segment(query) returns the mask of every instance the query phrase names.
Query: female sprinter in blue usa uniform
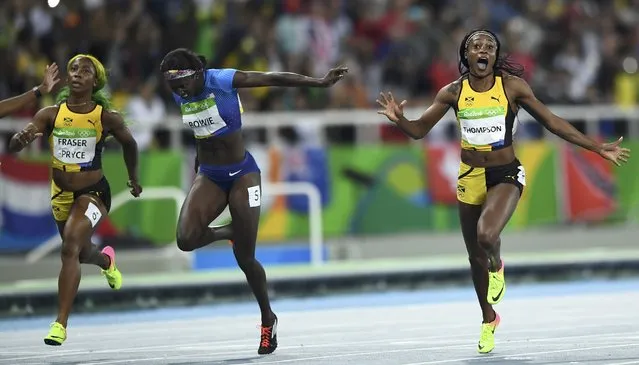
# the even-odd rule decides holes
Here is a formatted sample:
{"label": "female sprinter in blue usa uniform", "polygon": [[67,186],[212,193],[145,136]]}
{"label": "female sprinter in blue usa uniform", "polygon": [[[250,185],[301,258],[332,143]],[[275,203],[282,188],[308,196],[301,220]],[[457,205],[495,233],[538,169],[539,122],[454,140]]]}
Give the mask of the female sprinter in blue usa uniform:
{"label": "female sprinter in blue usa uniform", "polygon": [[[176,234],[178,247],[184,251],[192,251],[219,240],[232,240],[234,254],[239,267],[243,271],[261,310],[261,337],[258,354],[270,354],[277,348],[277,318],[271,309],[267,291],[266,276],[262,265],[255,259],[255,251],[261,203],[261,181],[260,170],[251,154],[246,150],[241,131],[241,115],[243,111],[237,89],[255,87],[282,86],[330,87],[345,76],[348,70],[344,67],[331,69],[324,78],[313,78],[293,73],[279,72],[266,73],[231,69],[206,69],[204,58],[187,49],[182,48],[171,51],[164,57],[160,68],[182,113],[183,123],[192,130],[196,139],[198,173],[181,210]],[[233,222],[224,226],[209,229],[209,224],[223,212],[228,203]]]}

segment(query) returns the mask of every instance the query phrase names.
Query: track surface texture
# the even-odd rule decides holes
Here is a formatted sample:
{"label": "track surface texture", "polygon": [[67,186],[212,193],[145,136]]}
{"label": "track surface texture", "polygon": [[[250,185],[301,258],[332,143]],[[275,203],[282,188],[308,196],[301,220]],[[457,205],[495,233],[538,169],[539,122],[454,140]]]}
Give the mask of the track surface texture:
{"label": "track surface texture", "polygon": [[504,301],[496,308],[502,317],[502,322],[496,333],[497,345],[492,354],[482,355],[475,351],[482,319],[471,287],[408,292],[386,292],[372,294],[279,300],[272,304],[279,317],[279,348],[271,355],[257,356],[259,312],[253,302],[189,308],[170,308],[132,312],[109,313],[71,316],[67,340],[62,347],[45,346],[43,341],[53,317],[4,320],[0,322],[0,333],[3,339],[0,351],[0,364],[69,364],[220,364],[224,365],[257,364],[297,364],[320,365],[351,364],[364,365],[390,364],[397,365],[438,364],[597,364],[621,365],[639,364],[639,279],[619,281],[592,281],[549,284],[525,284],[508,286]]}

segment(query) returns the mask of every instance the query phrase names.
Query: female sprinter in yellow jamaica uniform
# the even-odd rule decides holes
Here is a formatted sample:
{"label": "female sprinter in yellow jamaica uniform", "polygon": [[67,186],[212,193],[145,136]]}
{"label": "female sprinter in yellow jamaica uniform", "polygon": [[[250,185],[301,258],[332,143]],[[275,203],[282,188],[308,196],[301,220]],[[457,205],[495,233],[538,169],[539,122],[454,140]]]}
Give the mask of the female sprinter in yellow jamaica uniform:
{"label": "female sprinter in yellow jamaica uniform", "polygon": [[101,267],[110,287],[116,290],[122,286],[122,276],[115,264],[114,248],[107,246],[101,252],[91,241],[92,234],[103,217],[108,214],[111,202],[110,188],[101,168],[101,155],[105,138],[110,134],[121,144],[129,178],[128,185],[133,196],[138,197],[143,190],[137,181],[138,147],[121,115],[113,111],[109,97],[103,89],[107,81],[106,71],[101,62],[92,56],[80,54],[70,59],[67,65],[67,86],[61,90],[57,98],[57,104],[40,110],[26,128],[12,137],[9,148],[10,152],[18,152],[43,134],[48,134],[52,158],[52,192],[51,203],[53,212],[63,243],[61,251],[62,267],[59,275],[58,286],[59,309],[57,318],[43,342],[49,345],[61,345],[66,339],[67,322],[79,285],[81,275],[80,263],[89,263]]}
{"label": "female sprinter in yellow jamaica uniform", "polygon": [[416,120],[408,120],[403,114],[403,108],[407,101],[396,103],[391,94],[382,94],[378,102],[383,109],[379,111],[408,135],[415,139],[423,138],[451,107],[456,115],[461,134],[461,161],[458,178],[457,195],[462,235],[468,251],[472,277],[483,317],[478,352],[487,353],[492,351],[495,345],[494,333],[500,322],[500,317],[492,308],[504,298],[506,288],[503,262],[500,255],[501,232],[514,212],[525,185],[525,169],[514,154],[513,139],[515,132],[515,115],[520,107],[524,109],[550,131],[568,142],[598,154],[603,158],[619,166],[630,158],[630,150],[619,146],[623,138],[611,143],[599,143],[582,134],[569,123],[555,115],[537,99],[528,84],[520,77],[523,73],[523,68],[500,54],[501,46],[498,37],[490,30],[480,29],[467,34],[459,46],[459,68],[461,75],[459,79],[442,88],[437,94],[432,105]]}

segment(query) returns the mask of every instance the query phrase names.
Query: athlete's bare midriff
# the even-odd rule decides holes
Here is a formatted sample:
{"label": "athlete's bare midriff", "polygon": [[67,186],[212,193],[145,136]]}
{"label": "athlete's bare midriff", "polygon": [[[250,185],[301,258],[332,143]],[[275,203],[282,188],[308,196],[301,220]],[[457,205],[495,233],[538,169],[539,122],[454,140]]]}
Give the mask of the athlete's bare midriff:
{"label": "athlete's bare midriff", "polygon": [[74,172],[67,172],[54,168],[52,171],[52,179],[58,187],[64,191],[77,191],[93,185],[100,181],[103,176],[102,170],[97,170]]}
{"label": "athlete's bare midriff", "polygon": [[198,159],[200,164],[217,165],[230,165],[239,163],[244,160],[246,151],[241,130],[236,131],[226,135],[196,140]]}
{"label": "athlete's bare midriff", "polygon": [[491,167],[503,165],[510,163],[515,159],[515,153],[512,145],[496,151],[481,151],[462,149],[461,154],[461,161],[470,166],[475,167]]}

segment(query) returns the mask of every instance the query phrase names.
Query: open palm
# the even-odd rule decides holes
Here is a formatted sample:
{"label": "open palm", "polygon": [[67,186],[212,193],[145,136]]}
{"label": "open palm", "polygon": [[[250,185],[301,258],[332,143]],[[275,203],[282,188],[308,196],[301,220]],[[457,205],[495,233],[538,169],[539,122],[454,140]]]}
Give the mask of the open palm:
{"label": "open palm", "polygon": [[623,141],[623,137],[620,137],[617,141],[609,143],[602,144],[599,154],[604,158],[614,163],[618,166],[621,166],[622,163],[626,163],[630,157],[630,149],[621,147],[618,145]]}
{"label": "open palm", "polygon": [[41,85],[43,93],[50,93],[55,85],[60,81],[58,75],[59,71],[56,62],[46,66],[44,78]]}
{"label": "open palm", "polygon": [[385,115],[388,119],[395,123],[399,122],[400,118],[402,118],[404,113],[403,109],[407,101],[405,100],[398,105],[395,101],[390,91],[387,96],[383,93],[380,93],[380,98],[375,101],[384,109],[377,112],[379,114]]}

